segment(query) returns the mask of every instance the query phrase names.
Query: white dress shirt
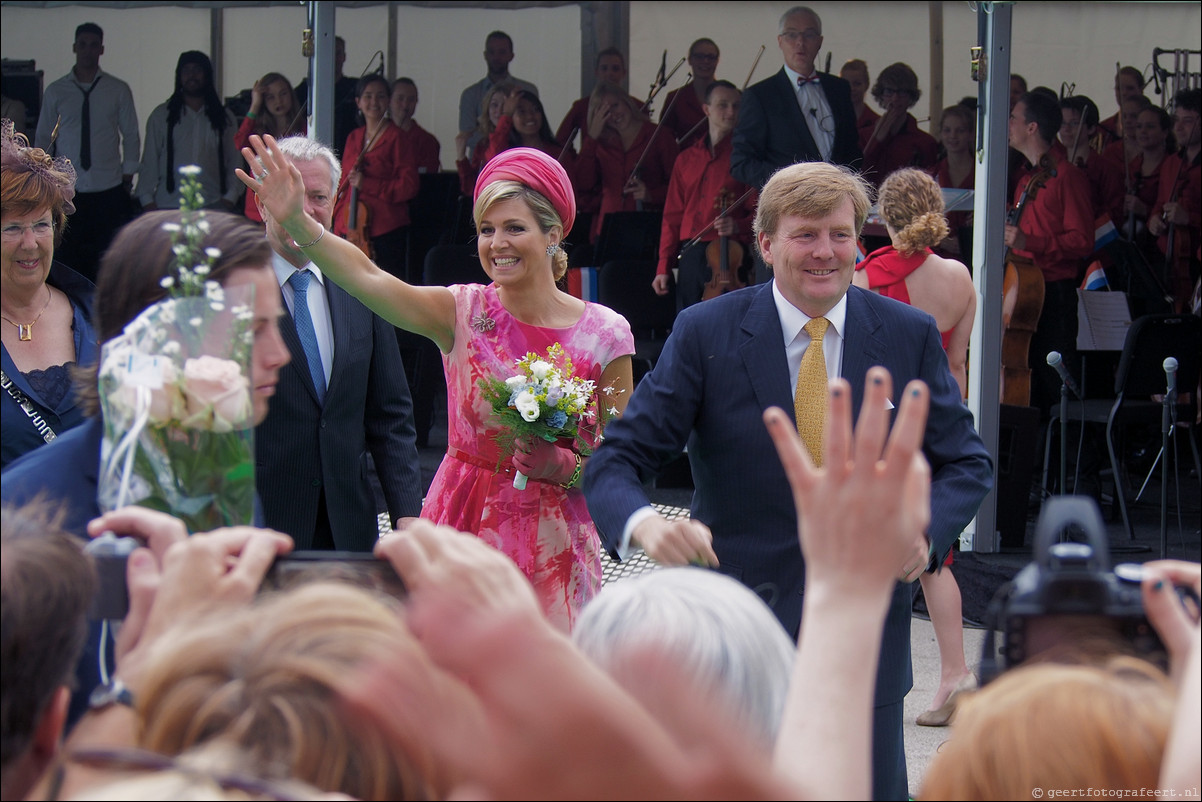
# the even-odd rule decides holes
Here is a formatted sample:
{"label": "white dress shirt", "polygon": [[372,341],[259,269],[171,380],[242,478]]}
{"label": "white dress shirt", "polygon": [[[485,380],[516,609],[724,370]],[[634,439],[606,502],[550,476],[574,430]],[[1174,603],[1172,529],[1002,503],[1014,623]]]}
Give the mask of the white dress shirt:
{"label": "white dress shirt", "polygon": [[[798,102],[812,137],[817,145],[824,161],[830,161],[835,136],[835,118],[820,82],[809,82],[798,88],[798,81],[801,76],[786,65],[785,70],[796,93]],[[805,78],[817,77],[817,70]]]}
{"label": "white dress shirt", "polygon": [[[174,129],[174,192],[167,192],[167,102],[154,108],[147,122],[144,149],[136,195],[144,207],[152,203],[160,209],[178,209],[180,199],[178,168],[187,165],[197,165],[202,169],[199,178],[206,206],[223,200],[233,204],[243,186],[233,171],[243,163],[234,145],[234,136],[238,127],[231,113],[225,109],[226,125],[219,140],[203,108],[195,110],[184,104],[179,122]],[[221,194],[219,147],[225,152],[226,193]]]}
{"label": "white dress shirt", "polygon": [[[91,84],[84,84],[76,80],[72,71],[46,87],[33,145],[53,154],[68,157],[77,173],[76,190],[82,194],[105,191],[121,184],[124,175],[137,174],[139,167],[141,138],[132,93],[127,83],[100,70]],[[89,103],[92,163],[89,170],[82,169],[80,157],[84,92],[91,88]],[[52,148],[51,139],[57,122],[58,132]]]}

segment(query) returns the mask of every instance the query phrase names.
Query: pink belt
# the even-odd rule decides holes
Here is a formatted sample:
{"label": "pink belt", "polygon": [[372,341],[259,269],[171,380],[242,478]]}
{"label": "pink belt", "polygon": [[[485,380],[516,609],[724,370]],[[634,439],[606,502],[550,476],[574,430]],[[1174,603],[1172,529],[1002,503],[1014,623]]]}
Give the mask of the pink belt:
{"label": "pink belt", "polygon": [[[448,447],[447,452],[448,456],[471,465],[485,469],[492,473],[511,477],[517,472],[511,461],[506,460],[499,468],[495,461],[486,459],[478,455],[469,453],[453,447]],[[554,485],[557,484],[546,479],[530,478],[529,481],[535,481]]]}

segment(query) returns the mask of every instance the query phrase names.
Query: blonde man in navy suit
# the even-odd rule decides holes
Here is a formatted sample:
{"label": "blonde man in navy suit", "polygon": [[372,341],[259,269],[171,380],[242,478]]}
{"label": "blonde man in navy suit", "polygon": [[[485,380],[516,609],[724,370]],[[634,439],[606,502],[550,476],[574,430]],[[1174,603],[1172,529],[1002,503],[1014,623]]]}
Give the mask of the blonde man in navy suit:
{"label": "blonde man in navy suit", "polygon": [[[370,476],[373,461],[392,524],[400,527],[420,513],[423,490],[415,440],[412,404],[393,327],[322,275],[260,203],[259,207],[273,252],[273,264],[289,316],[279,324],[293,361],[281,372],[269,415],[256,429],[256,482],[266,526],[293,536],[298,549],[372,550],[378,535],[377,508]],[[304,178],[307,210],[328,230],[331,225],[334,192],[340,177],[340,164],[330,149],[303,136],[278,140],[279,149],[291,157]],[[305,298],[318,353],[312,360],[302,344],[293,273],[309,270]]]}
{"label": "blonde man in navy suit", "polygon": [[[911,687],[910,628],[913,583],[932,560],[942,561],[992,485],[992,465],[950,371],[933,318],[920,310],[851,286],[858,235],[870,208],[866,182],[846,168],[817,162],[792,165],[777,172],[761,192],[754,229],[760,253],[776,274],[771,282],[733,292],[681,311],[656,368],[639,383],[623,415],[609,423],[605,440],[584,471],[584,488],[591,513],[607,549],[620,560],[637,546],[661,564],[707,564],[740,580],[766,600],[790,635],[799,634],[805,564],[797,542],[794,497],[761,418],[767,407],[791,408],[804,353],[813,343],[803,327],[817,317],[830,322],[821,339],[827,377],[843,377],[850,383],[853,414],[858,415],[869,367],[887,367],[897,389],[918,378],[930,387],[931,405],[922,448],[932,470],[931,525],[904,565],[898,565],[898,580],[883,633],[873,721],[873,790],[875,799],[906,799],[907,787],[902,720],[904,697]],[[650,506],[643,485],[686,447],[695,485],[690,520],[668,521]]]}

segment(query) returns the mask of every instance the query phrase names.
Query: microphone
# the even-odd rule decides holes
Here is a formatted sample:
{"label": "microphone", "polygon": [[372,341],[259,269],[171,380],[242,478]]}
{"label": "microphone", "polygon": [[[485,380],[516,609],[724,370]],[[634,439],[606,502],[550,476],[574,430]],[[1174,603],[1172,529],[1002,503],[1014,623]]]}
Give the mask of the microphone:
{"label": "microphone", "polygon": [[1162,366],[1166,374],[1167,386],[1167,395],[1172,396],[1176,391],[1176,374],[1178,367],[1178,362],[1176,358],[1168,357],[1164,361]]}
{"label": "microphone", "polygon": [[1056,370],[1063,383],[1076,398],[1080,399],[1084,398],[1080,390],[1064,365],[1062,355],[1057,351],[1052,351],[1047,354],[1046,360],[1048,365]]}

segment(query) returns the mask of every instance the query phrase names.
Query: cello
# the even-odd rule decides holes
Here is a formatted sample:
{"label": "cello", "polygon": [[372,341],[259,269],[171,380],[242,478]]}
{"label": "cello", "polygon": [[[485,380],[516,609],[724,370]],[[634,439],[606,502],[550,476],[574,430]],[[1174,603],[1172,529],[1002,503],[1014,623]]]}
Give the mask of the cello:
{"label": "cello", "polygon": [[[744,252],[741,244],[725,235],[721,235],[718,239],[710,243],[706,248],[706,261],[712,277],[704,286],[701,300],[708,300],[747,286],[739,277],[737,267],[743,262]],[[716,200],[715,207],[720,210],[719,219],[727,216],[733,205],[731,201],[732,191],[723,187]]]}
{"label": "cello", "polygon": [[[1003,317],[1001,403],[1016,406],[1030,406],[1030,377],[1029,352],[1031,339],[1038,325],[1044,302],[1045,284],[1042,271],[1031,259],[1017,255],[1011,247],[1006,251],[1003,287]],[[1007,225],[1018,226],[1025,208],[1047,182],[1056,175],[1056,170],[1047,154],[1040,159],[1039,169],[1031,176],[1014,208],[1007,217]]]}

